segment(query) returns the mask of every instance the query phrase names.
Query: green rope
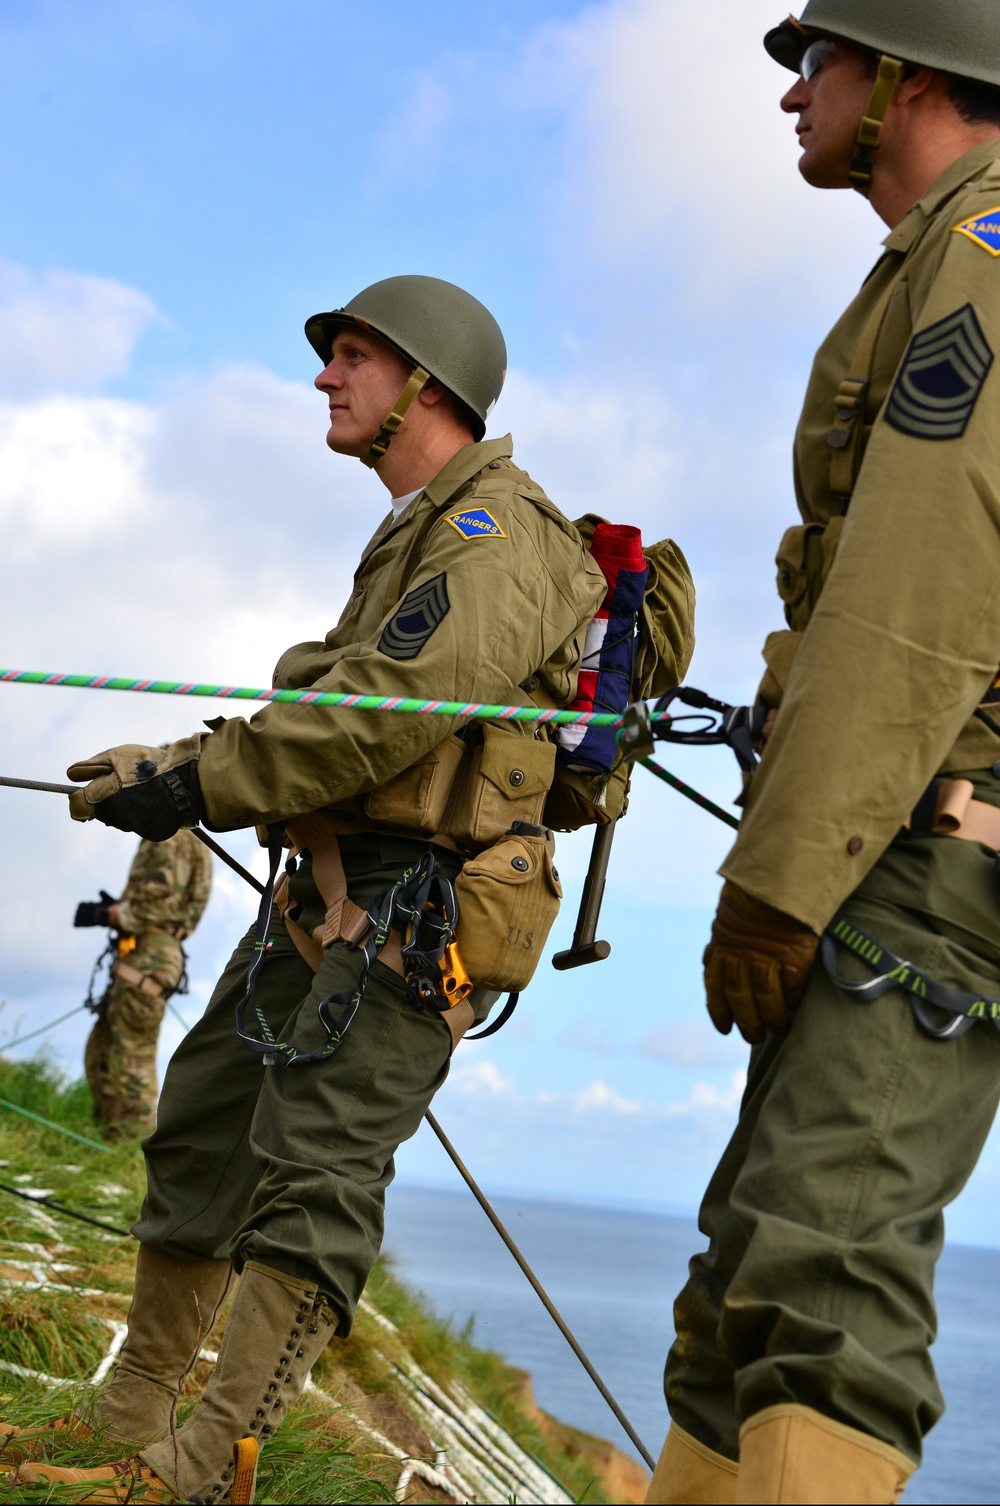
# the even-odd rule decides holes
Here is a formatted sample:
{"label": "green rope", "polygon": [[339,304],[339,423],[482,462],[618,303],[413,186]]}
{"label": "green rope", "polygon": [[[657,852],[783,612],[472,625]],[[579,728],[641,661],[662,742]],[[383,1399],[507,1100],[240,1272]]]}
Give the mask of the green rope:
{"label": "green rope", "polygon": [[114,1154],[113,1149],[107,1145],[97,1142],[7,1100],[0,1098],[0,1106],[25,1117],[82,1144],[106,1154]]}
{"label": "green rope", "polygon": [[734,829],[739,829],[739,820],[716,804],[707,797],[698,792],[650,758],[638,760],[643,767],[695,803]]}
{"label": "green rope", "polygon": [[15,1047],[34,1039],[50,1030],[84,1009],[85,1005],[81,1004],[55,1020],[26,1035],[18,1037],[0,1046],[0,1052],[6,1052]]}

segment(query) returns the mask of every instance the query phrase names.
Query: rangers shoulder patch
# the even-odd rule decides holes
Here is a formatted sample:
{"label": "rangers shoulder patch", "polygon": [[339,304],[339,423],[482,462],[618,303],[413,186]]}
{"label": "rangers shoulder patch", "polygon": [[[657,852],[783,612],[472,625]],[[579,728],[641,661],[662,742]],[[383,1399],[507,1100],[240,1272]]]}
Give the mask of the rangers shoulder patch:
{"label": "rangers shoulder patch", "polygon": [[445,571],[411,590],[401,601],[383,630],[377,646],[378,650],[395,661],[408,661],[416,658],[450,610]]}
{"label": "rangers shoulder patch", "polygon": [[975,215],[952,227],[954,233],[962,234],[995,257],[1000,257],[1000,205],[979,215]]}
{"label": "rangers shoulder patch", "polygon": [[994,356],[970,303],[912,337],[884,408],[886,421],[901,433],[922,439],[945,440],[960,437],[966,429],[993,362]]}
{"label": "rangers shoulder patch", "polygon": [[486,508],[481,507],[459,512],[447,517],[446,521],[460,533],[466,540],[478,537],[506,538],[507,536],[497,521]]}

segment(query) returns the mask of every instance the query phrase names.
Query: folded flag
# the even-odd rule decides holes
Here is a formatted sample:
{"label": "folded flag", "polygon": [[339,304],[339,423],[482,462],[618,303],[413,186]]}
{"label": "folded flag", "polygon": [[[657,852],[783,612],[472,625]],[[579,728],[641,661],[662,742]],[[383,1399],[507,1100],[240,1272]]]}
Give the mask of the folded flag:
{"label": "folded flag", "polygon": [[[621,714],[629,702],[634,660],[637,615],[642,605],[649,569],[643,553],[640,529],[631,526],[600,523],[595,530],[589,551],[607,580],[608,588],[604,601],[587,629],[576,698],[567,708],[576,711],[605,711]],[[560,727],[558,735],[559,757],[568,768],[590,773],[608,773],[614,766],[618,753],[615,728],[572,725]]]}

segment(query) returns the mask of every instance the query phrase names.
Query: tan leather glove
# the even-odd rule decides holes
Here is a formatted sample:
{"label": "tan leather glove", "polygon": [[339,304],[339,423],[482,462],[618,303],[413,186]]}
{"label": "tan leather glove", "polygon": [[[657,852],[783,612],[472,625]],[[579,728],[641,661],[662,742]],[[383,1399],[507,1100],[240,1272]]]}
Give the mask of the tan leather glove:
{"label": "tan leather glove", "polygon": [[809,978],[819,939],[812,930],[775,908],[745,893],[735,883],[725,882],[712,928],[711,940],[703,955],[708,1012],[717,1030],[729,1035],[734,1021],[746,1041],[753,1045],[763,1040],[767,1031],[783,1034],[790,1024],[791,1014],[801,998]]}
{"label": "tan leather glove", "polygon": [[135,832],[153,841],[163,841],[183,826],[194,826],[206,815],[196,769],[204,734],[199,733],[163,748],[140,745],[124,745],[96,754],[67,768],[68,779],[88,782],[85,788],[69,796],[71,817],[77,821],[99,820],[118,829]]}

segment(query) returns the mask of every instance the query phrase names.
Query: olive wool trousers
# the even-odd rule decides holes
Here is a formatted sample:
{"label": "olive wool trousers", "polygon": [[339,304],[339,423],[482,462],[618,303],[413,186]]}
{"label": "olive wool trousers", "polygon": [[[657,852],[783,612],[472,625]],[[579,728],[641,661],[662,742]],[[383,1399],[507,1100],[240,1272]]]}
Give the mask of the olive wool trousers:
{"label": "olive wool trousers", "polygon": [[[919,1029],[906,996],[897,990],[863,1003],[839,989],[819,959],[788,1035],[754,1047],[739,1122],[707,1190],[698,1223],[710,1246],[690,1261],[690,1278],[675,1303],[676,1338],[664,1372],[669,1413],[694,1439],[736,1460],[740,1425],[770,1405],[798,1402],[896,1447],[919,1465],[923,1438],[945,1410],[929,1352],[937,1331],[932,1280],[944,1237],[943,1209],[958,1195],[976,1164],[1000,1098],[1000,1032],[982,1021],[956,1040],[936,1041]],[[1000,891],[996,855],[976,843],[950,838],[900,836],[842,908],[862,930],[947,985],[1000,997]],[[841,952],[838,970],[852,980],[873,976],[858,960]]]}
{"label": "olive wool trousers", "polygon": [[[364,998],[338,1049],[327,1059],[300,1067],[268,1066],[237,1037],[234,1013],[244,994],[254,948],[252,930],[236,948],[203,1017],[182,1041],[169,1064],[159,1103],[157,1128],[145,1142],[147,1196],[133,1232],[140,1241],[178,1258],[231,1259],[238,1272],[251,1260],[318,1287],[339,1315],[338,1335],[349,1334],[358,1301],[381,1245],[385,1191],[394,1174],[393,1155],[399,1143],[414,1134],[433,1096],[448,1074],[451,1035],[439,1014],[418,1012],[405,1000],[403,980],[376,960],[370,972]],[[275,1036],[310,1051],[327,1040],[316,1006],[329,994],[354,988],[362,969],[362,954],[339,942],[330,947],[316,976],[302,960],[276,912],[272,916],[270,951],[259,975],[256,998]],[[425,843],[378,836],[358,836],[341,843],[349,892],[364,907],[425,850]],[[309,929],[323,922],[324,908],[305,857],[291,881],[292,895],[301,901],[300,924]],[[478,1020],[484,1017],[497,995],[478,989],[471,995]],[[436,848],[441,867],[449,876],[461,866],[458,857]]]}

